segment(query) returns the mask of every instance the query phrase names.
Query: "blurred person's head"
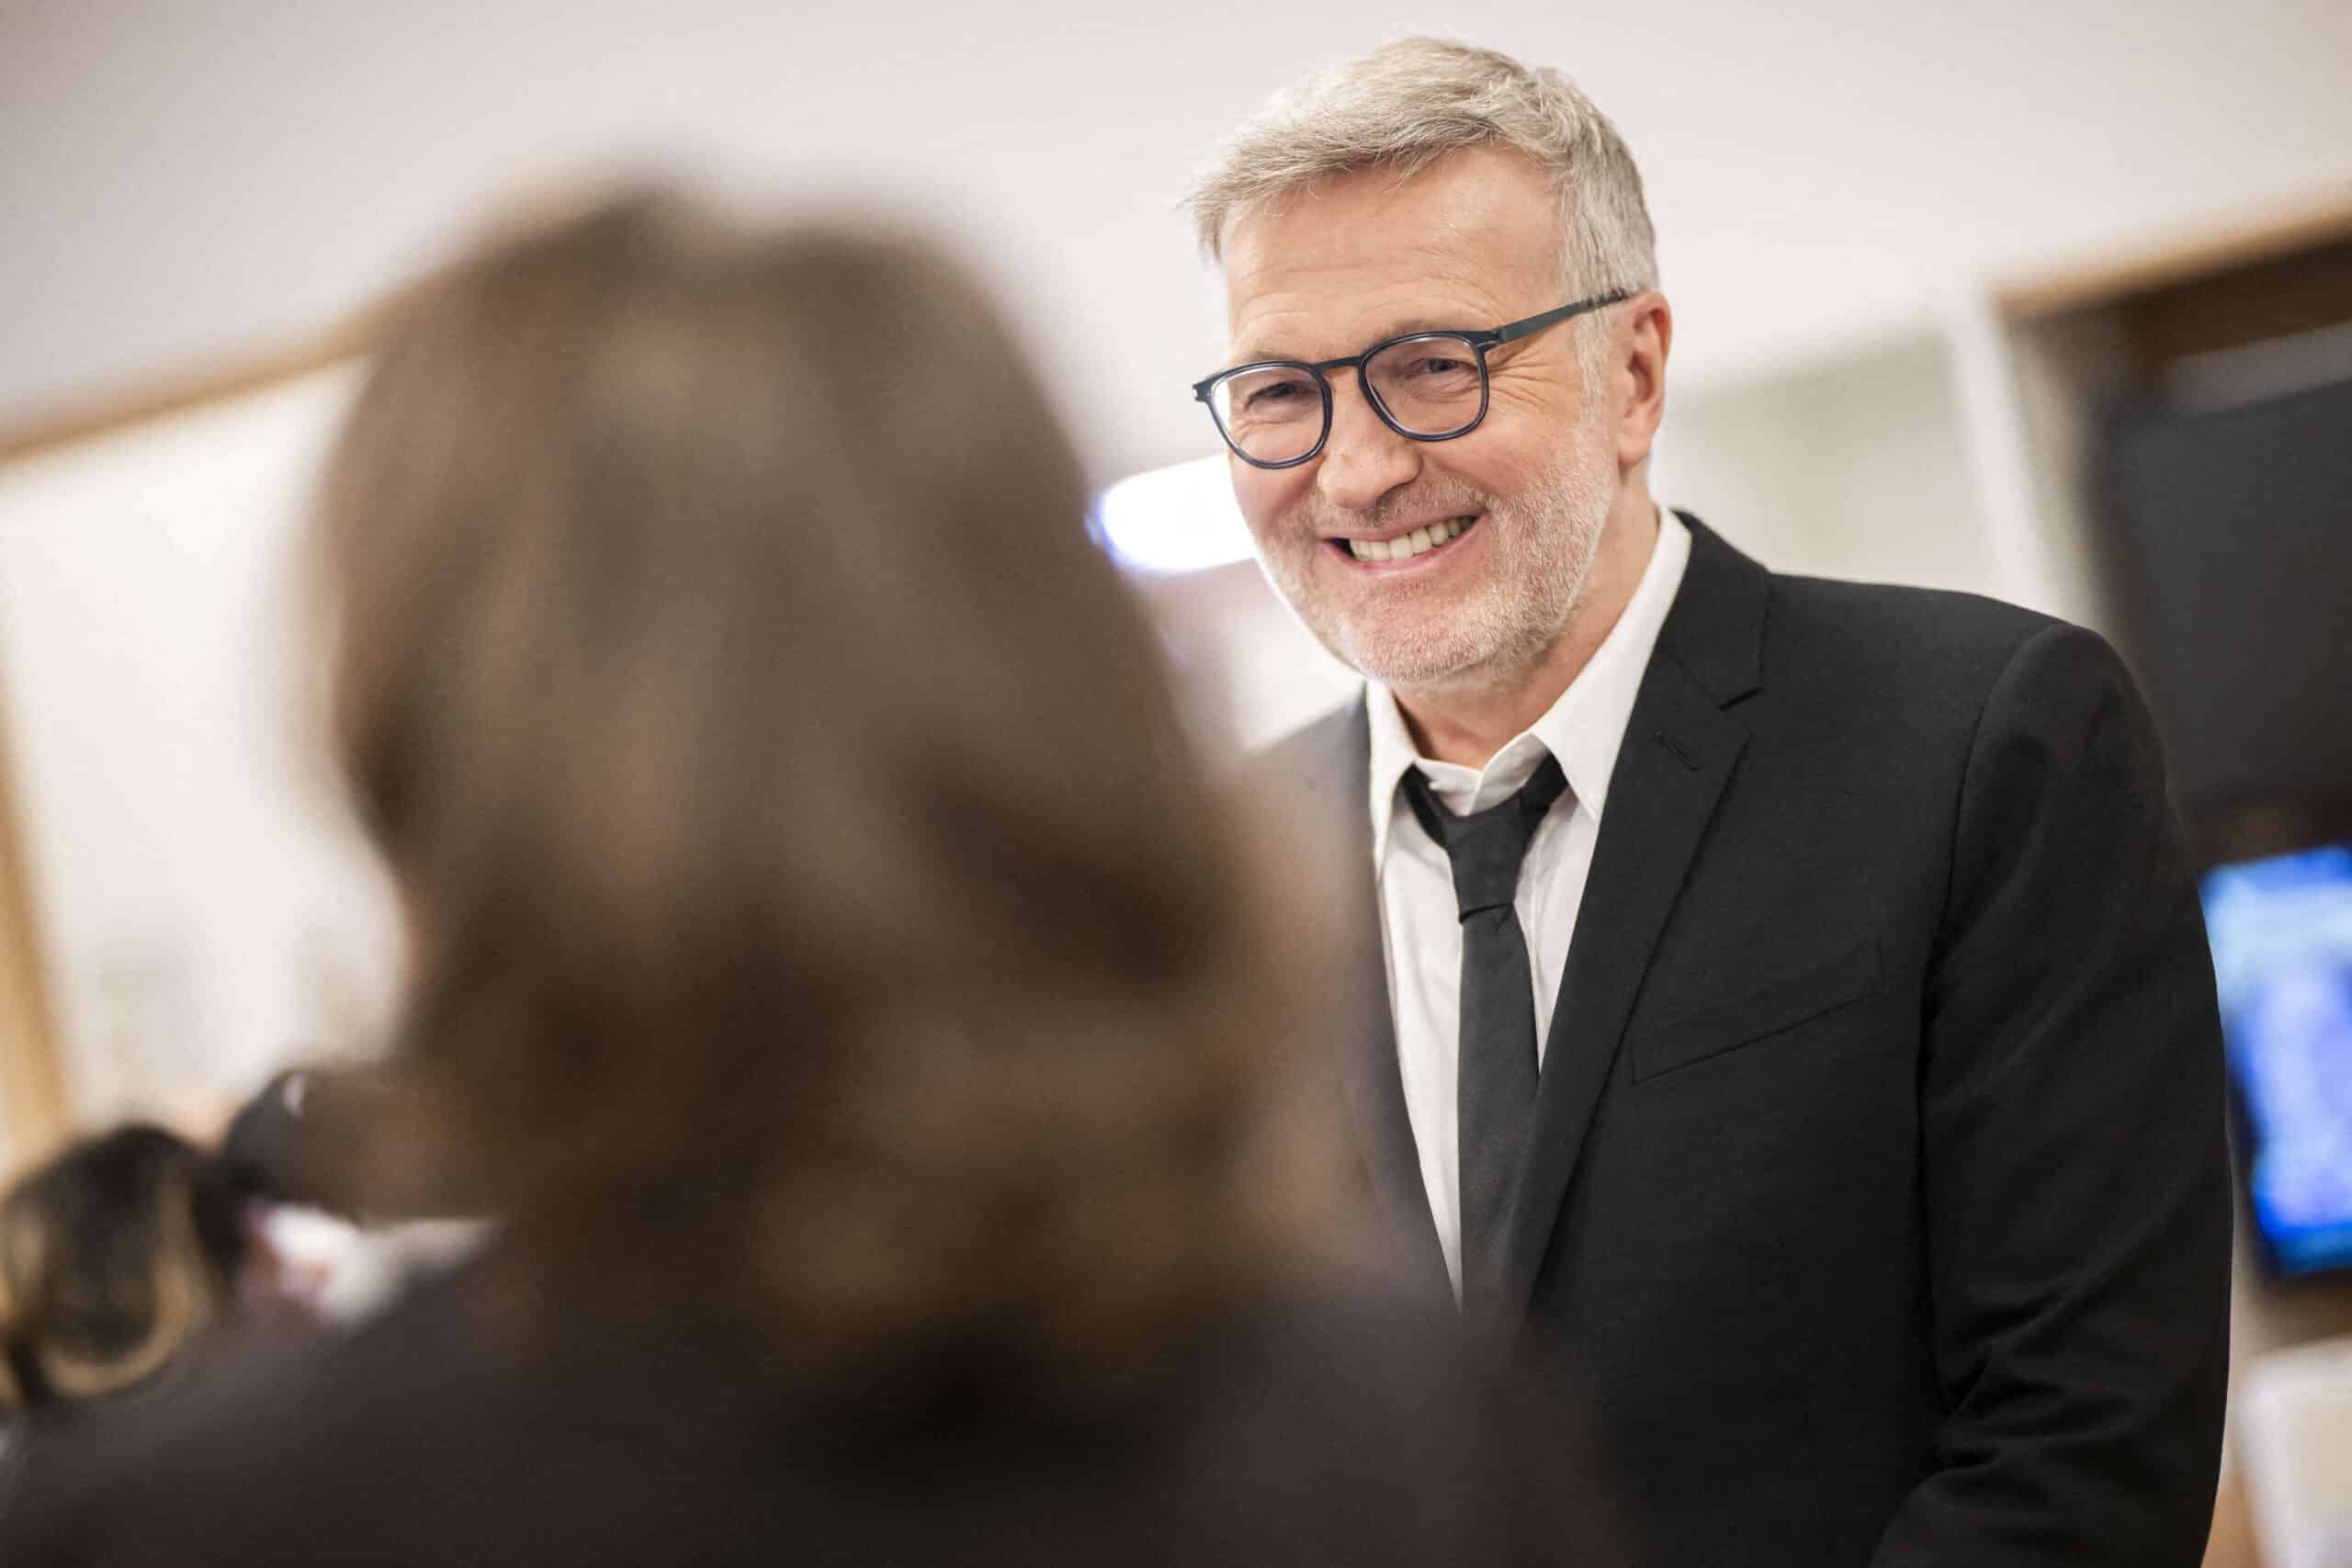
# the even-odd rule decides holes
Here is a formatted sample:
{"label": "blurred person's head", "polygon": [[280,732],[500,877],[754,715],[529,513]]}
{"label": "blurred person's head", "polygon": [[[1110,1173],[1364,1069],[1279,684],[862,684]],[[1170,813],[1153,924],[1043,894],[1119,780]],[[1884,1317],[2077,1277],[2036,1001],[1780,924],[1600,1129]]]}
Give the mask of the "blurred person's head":
{"label": "blurred person's head", "polygon": [[[1487,51],[1420,38],[1394,43],[1296,84],[1228,139],[1189,197],[1203,248],[1225,276],[1229,368],[1274,360],[1319,365],[1421,331],[1485,332],[1581,303],[1611,299],[1486,351],[1487,397],[1479,403],[1476,355],[1457,344],[1413,345],[1366,367],[1329,371],[1328,434],[1309,456],[1306,445],[1325,415],[1311,379],[1274,371],[1224,389],[1220,428],[1302,432],[1252,451],[1286,466],[1255,466],[1236,445],[1230,471],[1267,573],[1322,642],[1358,671],[1405,692],[1478,691],[1524,682],[1575,636],[1571,625],[1589,598],[1603,633],[1645,558],[1648,460],[1671,333],[1638,171],[1613,125],[1566,78]],[[1366,386],[1396,388],[1391,402],[1446,376],[1463,382],[1467,434],[1417,441],[1382,420]]]}
{"label": "blurred person's head", "polygon": [[413,934],[402,1056],[434,1086],[445,1155],[504,1218],[513,1255],[590,1278],[586,1298],[719,1312],[759,1327],[786,1359],[821,1366],[938,1330],[989,1325],[1116,1356],[1254,1274],[1272,1251],[1285,1185],[1255,1168],[1281,943],[1255,903],[1238,836],[1187,750],[1146,623],[1083,530],[1086,487],[1036,378],[989,302],[957,267],[914,241],[828,227],[752,232],[657,194],[489,243],[422,289],[392,320],[322,491],[337,739],[366,821],[396,876]]}
{"label": "blurred person's head", "polygon": [[0,1203],[0,1333],[16,1396],[28,1406],[88,1401],[146,1386],[179,1365],[237,1306],[240,1274],[254,1250],[243,1223],[240,1196],[202,1151],[158,1126],[134,1124],[79,1142],[18,1182]]}

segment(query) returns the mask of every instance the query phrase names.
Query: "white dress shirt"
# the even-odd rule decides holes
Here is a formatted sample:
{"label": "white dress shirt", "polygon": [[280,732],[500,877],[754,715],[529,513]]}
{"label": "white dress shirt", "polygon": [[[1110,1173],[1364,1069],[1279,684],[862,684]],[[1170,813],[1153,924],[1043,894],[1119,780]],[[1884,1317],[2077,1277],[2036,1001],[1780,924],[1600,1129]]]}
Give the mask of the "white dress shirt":
{"label": "white dress shirt", "polygon": [[1388,983],[1403,1089],[1437,1234],[1458,1295],[1462,1266],[1456,1096],[1462,942],[1450,863],[1409,811],[1397,809],[1400,782],[1408,767],[1420,767],[1439,801],[1456,815],[1486,809],[1517,792],[1549,753],[1559,760],[1568,786],[1539,826],[1522,864],[1514,905],[1529,950],[1540,1063],[1590,864],[1610,780],[1641,681],[1689,560],[1690,532],[1679,520],[1661,508],[1657,537],[1643,577],[1613,628],[1553,707],[1478,770],[1419,757],[1390,692],[1374,684],[1366,693],[1370,731],[1370,808]]}

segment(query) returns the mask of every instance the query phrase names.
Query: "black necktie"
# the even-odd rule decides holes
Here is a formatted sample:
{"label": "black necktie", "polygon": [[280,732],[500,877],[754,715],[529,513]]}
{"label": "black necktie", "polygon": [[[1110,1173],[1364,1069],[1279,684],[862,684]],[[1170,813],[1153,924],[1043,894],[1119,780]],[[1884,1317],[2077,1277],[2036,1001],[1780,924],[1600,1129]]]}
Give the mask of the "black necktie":
{"label": "black necktie", "polygon": [[1510,1190],[1532,1116],[1538,1073],[1534,1001],[1528,946],[1513,905],[1519,873],[1530,842],[1550,807],[1566,787],[1558,760],[1549,756],[1511,799],[1464,818],[1444,811],[1419,769],[1408,770],[1403,782],[1409,806],[1425,830],[1445,852],[1451,863],[1463,936],[1457,1091],[1457,1150],[1461,1215],[1461,1271],[1464,1315],[1477,1315],[1498,1286],[1501,1234]]}

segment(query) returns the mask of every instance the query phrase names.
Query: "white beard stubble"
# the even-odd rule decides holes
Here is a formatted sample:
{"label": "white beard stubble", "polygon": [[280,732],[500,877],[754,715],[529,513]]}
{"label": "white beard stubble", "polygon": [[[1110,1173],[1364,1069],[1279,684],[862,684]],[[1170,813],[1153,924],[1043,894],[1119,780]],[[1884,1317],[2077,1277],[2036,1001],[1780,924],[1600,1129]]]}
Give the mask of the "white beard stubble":
{"label": "white beard stubble", "polygon": [[[1279,549],[1261,548],[1261,568],[1300,620],[1329,651],[1369,680],[1401,691],[1459,691],[1507,685],[1533,667],[1562,636],[1588,585],[1612,498],[1574,442],[1520,492],[1505,500],[1461,484],[1401,491],[1368,513],[1342,513],[1312,498],[1284,525]],[[1380,527],[1401,515],[1464,515],[1483,513],[1476,533],[1487,534],[1488,570],[1479,582],[1444,596],[1368,581],[1358,596],[1334,591],[1316,556],[1332,533]]]}

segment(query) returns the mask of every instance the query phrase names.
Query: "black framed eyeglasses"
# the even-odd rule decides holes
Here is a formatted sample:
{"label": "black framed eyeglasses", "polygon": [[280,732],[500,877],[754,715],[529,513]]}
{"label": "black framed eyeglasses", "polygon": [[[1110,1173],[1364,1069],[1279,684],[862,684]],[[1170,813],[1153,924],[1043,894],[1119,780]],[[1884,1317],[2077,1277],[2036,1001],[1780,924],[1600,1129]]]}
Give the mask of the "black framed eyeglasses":
{"label": "black framed eyeglasses", "polygon": [[1497,346],[1523,339],[1579,315],[1629,299],[1633,291],[1621,289],[1595,296],[1487,331],[1412,333],[1383,341],[1359,355],[1318,362],[1269,359],[1224,370],[1193,385],[1195,399],[1206,404],[1219,432],[1237,457],[1261,468],[1284,468],[1310,461],[1324,448],[1332,423],[1333,399],[1329,372],[1351,367],[1374,412],[1393,432],[1410,440],[1432,442],[1459,438],[1477,427],[1487,412],[1489,391],[1488,352]]}

